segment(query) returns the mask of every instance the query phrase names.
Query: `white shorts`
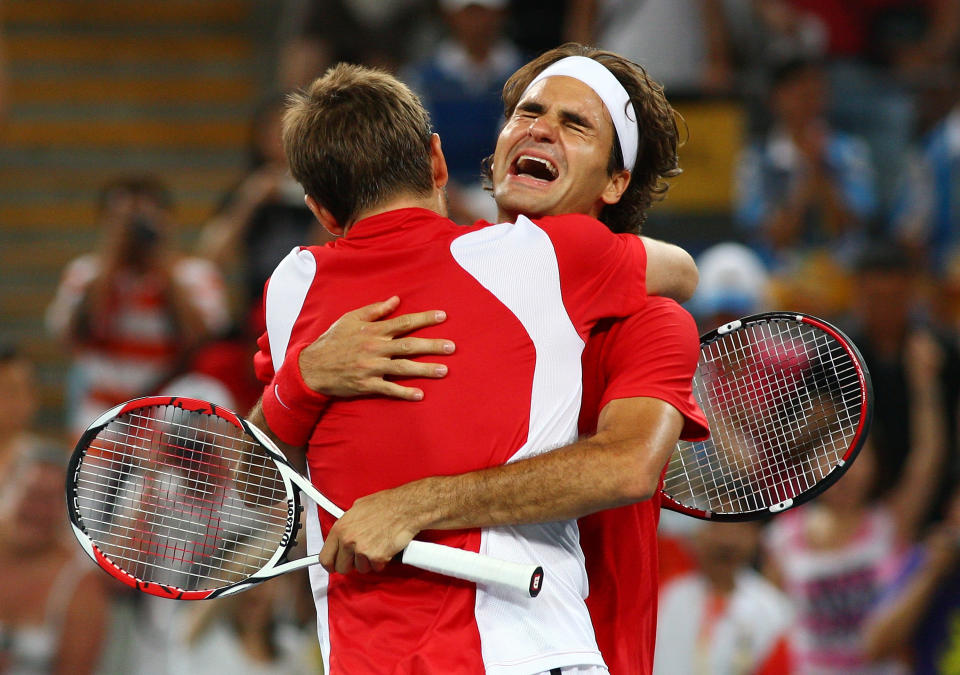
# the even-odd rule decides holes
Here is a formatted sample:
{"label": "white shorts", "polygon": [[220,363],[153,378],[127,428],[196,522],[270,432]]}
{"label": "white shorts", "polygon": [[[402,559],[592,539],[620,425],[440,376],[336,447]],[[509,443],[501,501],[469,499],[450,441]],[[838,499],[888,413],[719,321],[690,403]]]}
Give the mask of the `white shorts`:
{"label": "white shorts", "polygon": [[558,669],[554,669],[549,671],[542,671],[533,675],[555,675],[558,671],[563,675],[609,675],[609,671],[605,666],[589,665],[583,665],[579,666],[569,666]]}

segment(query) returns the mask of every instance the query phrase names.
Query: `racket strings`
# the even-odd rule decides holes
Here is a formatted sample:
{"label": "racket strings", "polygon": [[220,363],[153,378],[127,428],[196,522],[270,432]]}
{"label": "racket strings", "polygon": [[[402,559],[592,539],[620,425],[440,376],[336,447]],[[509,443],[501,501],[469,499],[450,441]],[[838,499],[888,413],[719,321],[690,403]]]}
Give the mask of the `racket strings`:
{"label": "racket strings", "polygon": [[829,334],[809,324],[781,320],[750,325],[727,334],[702,349],[693,391],[710,424],[711,439],[697,443],[680,442],[669,464],[664,483],[664,493],[684,505],[713,513],[744,513],[766,509],[802,494],[817,484],[842,460],[855,434],[861,412],[859,374],[846,350]]}
{"label": "racket strings", "polygon": [[284,542],[288,530],[287,487],[274,462],[244,431],[225,419],[172,406],[156,406],[123,414],[102,429],[88,446],[76,476],[77,503],[84,528],[99,549],[117,565],[140,580],[191,590],[212,589],[241,581],[267,564]]}

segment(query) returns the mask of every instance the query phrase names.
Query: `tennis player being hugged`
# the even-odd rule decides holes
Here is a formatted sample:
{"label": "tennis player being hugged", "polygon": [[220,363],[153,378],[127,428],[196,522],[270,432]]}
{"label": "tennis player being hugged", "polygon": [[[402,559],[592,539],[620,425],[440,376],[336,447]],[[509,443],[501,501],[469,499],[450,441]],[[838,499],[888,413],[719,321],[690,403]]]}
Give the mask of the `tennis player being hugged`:
{"label": "tennis player being hugged", "polygon": [[[405,226],[375,269],[357,268],[368,298],[400,296],[408,308],[443,307],[448,313],[441,334],[456,341],[456,354],[442,357],[445,382],[434,382],[438,365],[407,357],[416,354],[444,354],[453,344],[440,338],[433,311],[373,321],[398,309],[397,298],[349,312],[307,347],[279,348],[315,337],[341,314],[316,317],[311,327],[280,343],[274,332],[269,335],[273,359],[260,375],[276,373],[251,421],[266,419],[294,446],[307,442],[311,476],[344,481],[344,472],[365,471],[362,499],[340,499],[348,513],[329,530],[320,558],[331,577],[315,574],[322,640],[336,670],[341,648],[367,665],[350,672],[471,672],[534,673],[545,671],[598,672],[639,673],[651,671],[656,619],[658,480],[679,435],[694,439],[706,435],[705,422],[690,393],[699,345],[693,319],[673,301],[650,296],[642,307],[595,324],[582,354],[567,362],[550,353],[526,312],[531,304],[553,331],[569,319],[547,317],[560,300],[577,316],[576,306],[597,280],[575,281],[566,270],[566,248],[551,228],[570,228],[591,239],[598,229],[592,217],[556,215],[575,212],[599,218],[614,232],[636,233],[651,202],[666,190],[665,178],[677,174],[677,128],[673,110],[640,67],[616,55],[571,44],[546,53],[517,72],[505,86],[506,123],[489,166],[501,220],[517,224],[458,228],[453,251],[459,266],[409,267],[405,275],[396,260],[414,266],[424,247],[423,231]],[[351,570],[381,569],[419,531],[448,531],[439,540],[450,543],[462,536],[488,554],[523,561],[532,549],[548,571],[543,593],[532,601],[470,589],[439,578],[404,579],[412,592],[433,593],[436,603],[423,617],[431,628],[419,631],[416,649],[378,665],[374,659],[387,640],[404,633],[420,612],[396,599],[383,615],[348,603],[355,621],[338,613],[344,588],[365,589],[364,600],[400,573],[357,577]],[[683,251],[642,237],[648,257],[647,291],[687,298],[697,279]],[[538,453],[573,437],[548,441],[540,431],[551,400],[578,389],[584,387],[579,431],[596,435],[553,452]],[[542,258],[527,248],[531,224],[549,235],[558,261],[560,287],[548,292],[526,279]],[[491,265],[469,285],[481,297],[470,301],[450,280],[479,267],[458,252],[462,244],[482,241]],[[324,252],[310,251],[320,273],[321,257],[357,249],[369,221],[362,221]],[[336,287],[313,281],[301,310],[324,290],[346,308],[363,303],[338,280]],[[574,254],[580,265],[597,265],[596,251],[582,242]],[[515,359],[519,343],[536,344],[535,363]],[[582,617],[582,597],[587,601],[603,660]],[[581,548],[566,538],[577,517],[606,509],[580,521]],[[603,275],[624,272],[631,261],[610,259]],[[393,468],[407,446],[413,446],[407,464]],[[363,396],[356,403],[322,396]],[[417,403],[370,398],[379,393]],[[618,234],[614,240],[636,242],[634,234]],[[472,461],[478,470],[453,476]],[[457,531],[466,527],[483,527],[479,534]],[[432,477],[401,484],[417,474]],[[629,286],[608,289],[622,296]],[[356,627],[353,638],[340,625]],[[581,560],[585,553],[589,590]]]}

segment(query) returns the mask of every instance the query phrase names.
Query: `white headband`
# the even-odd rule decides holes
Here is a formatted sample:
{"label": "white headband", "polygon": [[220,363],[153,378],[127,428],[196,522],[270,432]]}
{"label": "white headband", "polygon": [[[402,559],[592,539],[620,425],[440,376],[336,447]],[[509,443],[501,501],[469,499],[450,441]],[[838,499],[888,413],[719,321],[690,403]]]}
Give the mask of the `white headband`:
{"label": "white headband", "polygon": [[555,62],[538,74],[527,87],[523,95],[536,83],[548,77],[563,76],[574,78],[589,86],[602,100],[612,119],[619,141],[625,168],[630,171],[634,168],[638,145],[638,127],[634,107],[626,90],[613,74],[604,66],[596,60],[581,56],[570,56]]}

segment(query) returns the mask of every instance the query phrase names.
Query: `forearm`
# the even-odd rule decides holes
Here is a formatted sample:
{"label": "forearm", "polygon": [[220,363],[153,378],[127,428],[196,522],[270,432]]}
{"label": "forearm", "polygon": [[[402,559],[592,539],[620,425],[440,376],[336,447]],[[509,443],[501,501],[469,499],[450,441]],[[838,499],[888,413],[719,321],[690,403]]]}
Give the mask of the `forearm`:
{"label": "forearm", "polygon": [[421,531],[472,528],[569,519],[647,498],[654,492],[665,455],[650,454],[647,462],[634,459],[643,453],[635,446],[593,438],[531,458],[505,465],[453,476],[430,477],[358,498],[328,533],[319,560],[327,570],[346,573],[355,568],[362,572],[381,569]]}
{"label": "forearm", "polygon": [[937,587],[939,576],[926,565],[908,585],[896,600],[868,622],[864,631],[864,649],[869,659],[876,660],[886,658],[896,653],[909,643],[920,619]]}
{"label": "forearm", "polygon": [[648,499],[657,489],[661,472],[679,436],[683,417],[665,402],[650,402],[663,412],[662,416],[636,420],[641,426],[636,426],[624,415],[611,419],[610,428],[566,447],[508,464],[459,475],[430,477],[396,488],[398,503],[408,505],[416,530],[470,528],[577,518],[594,512]]}
{"label": "forearm", "polygon": [[409,491],[411,503],[418,503],[422,512],[418,529],[452,529],[494,526],[575,518],[597,511],[649,498],[653,491],[632,490],[622,478],[638,470],[625,460],[623,448],[613,448],[594,439],[587,439],[568,447],[506,465],[455,476],[440,476],[423,479],[399,488]]}
{"label": "forearm", "polygon": [[281,450],[288,460],[296,469],[302,473],[306,472],[306,448],[303,446],[294,446],[286,443],[277,437],[275,433],[271,430],[263,413],[261,400],[258,400],[246,417],[247,421],[265,433],[276,445]]}
{"label": "forearm", "polygon": [[934,338],[926,333],[918,333],[909,337],[904,357],[907,371],[910,407],[910,448],[902,474],[890,496],[892,511],[896,515],[897,534],[904,543],[915,538],[920,524],[927,517],[936,490],[929,487],[936,485],[947,455],[947,419],[939,370],[942,354]]}
{"label": "forearm", "polygon": [[346,573],[355,567],[361,571],[381,569],[422,530],[474,528],[569,519],[649,498],[658,486],[660,473],[679,437],[684,419],[677,409],[658,399],[639,397],[612,401],[602,408],[597,435],[566,447],[504,465],[455,476],[429,477],[359,498],[329,531],[319,558],[325,569]]}

